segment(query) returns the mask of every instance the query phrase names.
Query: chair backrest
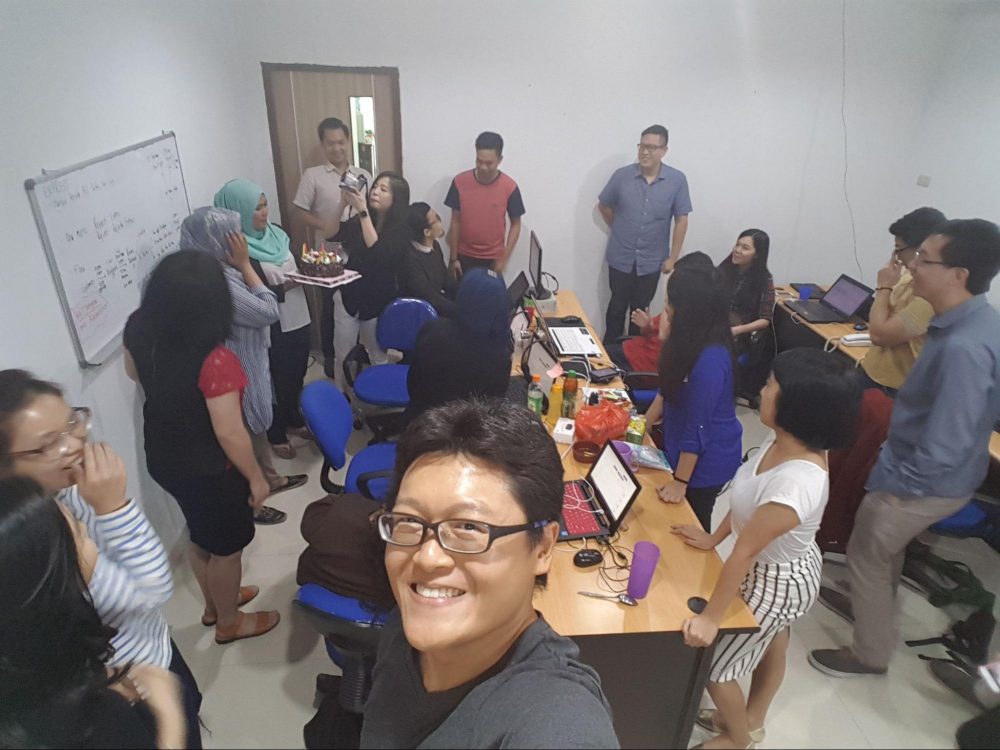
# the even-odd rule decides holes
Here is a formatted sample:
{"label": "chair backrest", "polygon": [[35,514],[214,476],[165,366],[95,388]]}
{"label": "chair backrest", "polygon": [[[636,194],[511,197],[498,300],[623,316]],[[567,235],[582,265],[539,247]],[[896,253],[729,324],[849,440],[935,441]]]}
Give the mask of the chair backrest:
{"label": "chair backrest", "polygon": [[425,323],[438,317],[436,310],[428,301],[415,298],[397,298],[387,306],[380,316],[377,324],[376,337],[380,347],[384,350],[393,349],[403,352],[408,352],[414,349],[419,331]]}
{"label": "chair backrest", "polygon": [[333,384],[326,380],[319,380],[308,384],[303,388],[300,399],[300,407],[305,420],[324,456],[335,469],[341,469],[347,461],[346,446],[353,428],[353,418],[350,406],[341,391]]}

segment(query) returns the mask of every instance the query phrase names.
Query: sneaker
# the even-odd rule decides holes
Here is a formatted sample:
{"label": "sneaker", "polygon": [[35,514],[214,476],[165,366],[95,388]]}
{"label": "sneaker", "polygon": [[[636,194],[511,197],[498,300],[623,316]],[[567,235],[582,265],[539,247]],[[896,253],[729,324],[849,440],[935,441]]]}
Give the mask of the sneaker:
{"label": "sneaker", "polygon": [[254,514],[254,523],[261,525],[273,525],[281,523],[285,521],[287,517],[286,513],[272,507],[264,505]]}
{"label": "sneaker", "polygon": [[887,669],[870,667],[857,660],[848,648],[839,649],[823,649],[811,651],[808,655],[808,661],[817,670],[829,676],[840,678],[865,676],[886,674]]}
{"label": "sneaker", "polygon": [[854,623],[854,616],[851,601],[847,595],[830,587],[821,586],[819,593],[819,601],[830,610],[852,624]]}

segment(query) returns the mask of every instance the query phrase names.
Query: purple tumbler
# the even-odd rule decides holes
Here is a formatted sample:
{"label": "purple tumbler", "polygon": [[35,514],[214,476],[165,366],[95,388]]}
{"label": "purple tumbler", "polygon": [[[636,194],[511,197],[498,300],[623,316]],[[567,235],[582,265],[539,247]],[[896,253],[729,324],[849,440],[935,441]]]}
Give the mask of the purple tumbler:
{"label": "purple tumbler", "polygon": [[660,550],[656,544],[646,541],[640,541],[635,544],[629,579],[627,586],[627,593],[636,600],[646,597],[660,554]]}

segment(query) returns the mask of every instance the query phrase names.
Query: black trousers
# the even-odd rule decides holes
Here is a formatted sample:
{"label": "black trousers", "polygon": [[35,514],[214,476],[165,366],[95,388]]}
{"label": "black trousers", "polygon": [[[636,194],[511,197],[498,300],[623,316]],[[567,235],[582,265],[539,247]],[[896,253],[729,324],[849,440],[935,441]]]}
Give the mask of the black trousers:
{"label": "black trousers", "polygon": [[325,364],[331,369],[334,365],[335,354],[334,343],[334,293],[339,290],[320,287],[319,290],[321,301],[320,324],[320,331],[321,345]]}
{"label": "black trousers", "polygon": [[705,531],[711,533],[711,524],[712,514],[716,500],[722,488],[720,485],[715,487],[695,488],[688,488],[686,492],[686,497],[700,523]]}
{"label": "black trousers", "polygon": [[185,747],[194,750],[201,750],[202,746],[201,729],[199,715],[202,700],[202,696],[195,679],[173,640],[171,638],[172,655],[169,670],[178,677],[181,688],[181,695],[187,730],[187,742]]}
{"label": "black trousers", "polygon": [[267,433],[269,442],[274,445],[288,442],[286,430],[290,427],[298,428],[304,426],[304,421],[299,408],[299,400],[308,363],[310,348],[310,326],[306,325],[294,331],[280,332],[280,326],[276,324],[271,329],[271,346],[269,350],[270,370],[275,393],[275,402],[272,424]]}
{"label": "black trousers", "polygon": [[[637,275],[635,268],[630,272],[623,272],[609,266],[609,283],[611,294],[606,313],[604,340],[606,344],[614,342],[623,335],[627,316],[635,309],[648,309],[655,293],[661,275],[659,271],[644,275]],[[628,335],[639,335],[642,331],[629,320]]]}
{"label": "black trousers", "polygon": [[463,255],[459,255],[458,257],[463,274],[475,268],[486,268],[491,270],[495,267],[496,260],[492,259],[481,259]]}

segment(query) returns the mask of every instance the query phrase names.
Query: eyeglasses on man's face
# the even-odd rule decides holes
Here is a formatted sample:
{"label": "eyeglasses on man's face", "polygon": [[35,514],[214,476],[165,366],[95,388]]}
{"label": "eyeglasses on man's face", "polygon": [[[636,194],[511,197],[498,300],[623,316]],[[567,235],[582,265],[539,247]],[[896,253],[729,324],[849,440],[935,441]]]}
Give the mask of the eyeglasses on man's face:
{"label": "eyeglasses on man's face", "polygon": [[948,263],[943,261],[926,259],[926,252],[923,248],[919,248],[914,252],[913,263],[919,265],[938,265],[948,267],[953,267]]}
{"label": "eyeglasses on man's face", "polygon": [[639,143],[637,146],[640,153],[653,153],[666,148],[666,144],[658,145],[660,144],[650,144]]}
{"label": "eyeglasses on man's face", "polygon": [[377,514],[376,519],[380,537],[389,544],[402,547],[419,547],[426,541],[429,532],[433,533],[438,544],[445,550],[463,554],[480,554],[486,552],[496,539],[524,531],[544,528],[550,521],[538,521],[509,526],[497,526],[483,522],[463,519],[451,519],[430,523],[412,515],[403,513],[386,512]]}
{"label": "eyeglasses on man's face", "polygon": [[46,461],[57,461],[70,451],[69,439],[72,438],[82,441],[86,440],[91,429],[92,413],[88,407],[73,407],[67,425],[67,429],[52,438],[36,449],[11,452],[11,455],[40,459]]}

